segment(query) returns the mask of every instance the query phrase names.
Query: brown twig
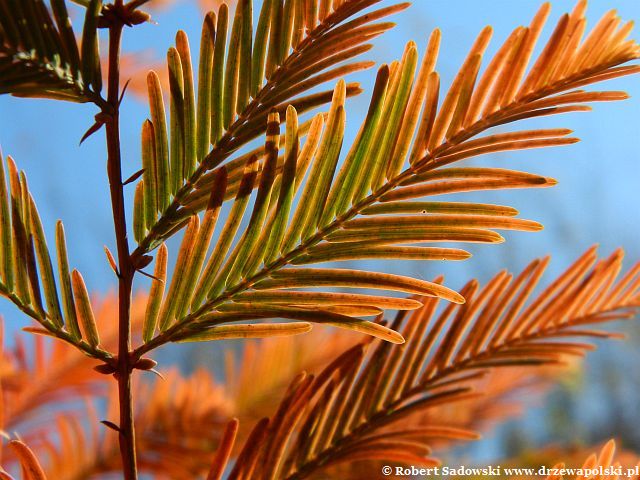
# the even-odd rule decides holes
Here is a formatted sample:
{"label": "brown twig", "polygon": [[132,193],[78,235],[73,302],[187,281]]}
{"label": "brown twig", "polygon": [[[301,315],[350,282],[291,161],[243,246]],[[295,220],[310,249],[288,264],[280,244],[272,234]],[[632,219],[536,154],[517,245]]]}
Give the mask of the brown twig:
{"label": "brown twig", "polygon": [[126,223],[121,166],[121,159],[119,129],[119,93],[120,73],[119,69],[121,37],[124,24],[115,21],[109,28],[109,65],[107,103],[110,111],[105,112],[109,117],[106,127],[108,158],[107,166],[119,264],[119,275],[118,356],[116,377],[118,382],[120,419],[119,428],[119,442],[125,480],[137,480],[137,474],[133,412],[131,389],[131,376],[133,368],[130,359],[129,353],[131,346],[131,320],[130,316],[132,283],[135,271],[130,259]]}

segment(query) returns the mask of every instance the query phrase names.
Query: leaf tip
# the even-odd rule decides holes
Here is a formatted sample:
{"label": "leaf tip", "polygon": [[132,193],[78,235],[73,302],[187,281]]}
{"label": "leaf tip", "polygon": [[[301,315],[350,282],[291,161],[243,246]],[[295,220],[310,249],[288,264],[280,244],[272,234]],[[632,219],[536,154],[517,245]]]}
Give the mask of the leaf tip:
{"label": "leaf tip", "polygon": [[449,299],[452,302],[456,304],[460,304],[461,305],[466,303],[466,299],[460,294],[456,292],[453,292]]}
{"label": "leaf tip", "polygon": [[181,47],[181,46],[185,47],[188,46],[188,37],[185,31],[181,29],[177,31],[175,38],[176,46]]}
{"label": "leaf tip", "polygon": [[530,231],[540,231],[544,230],[544,225],[540,223],[535,221],[531,221],[529,224],[529,227]]}
{"label": "leaf tip", "polygon": [[403,336],[399,333],[393,330],[391,330],[387,338],[386,338],[390,343],[401,345],[399,344],[404,344],[406,341]]}

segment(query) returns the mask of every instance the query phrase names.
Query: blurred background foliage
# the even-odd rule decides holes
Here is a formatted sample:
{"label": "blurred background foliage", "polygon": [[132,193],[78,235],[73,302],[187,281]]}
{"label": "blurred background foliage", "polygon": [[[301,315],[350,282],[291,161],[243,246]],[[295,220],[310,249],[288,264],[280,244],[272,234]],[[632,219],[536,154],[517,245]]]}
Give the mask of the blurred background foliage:
{"label": "blurred background foliage", "polygon": [[[473,200],[504,203],[506,195],[523,217],[541,221],[547,229],[539,233],[509,232],[507,244],[497,246],[471,246],[474,257],[466,262],[441,263],[385,262],[384,271],[429,279],[444,273],[450,286],[459,288],[473,276],[484,282],[499,269],[520,270],[533,258],[553,253],[549,277],[559,274],[580,252],[597,242],[605,255],[620,245],[627,250],[626,267],[640,259],[638,192],[640,185],[638,171],[640,126],[638,99],[595,105],[593,114],[574,114],[528,121],[530,128],[571,127],[583,141],[573,146],[550,150],[499,153],[481,161],[497,167],[527,165],[528,171],[547,174],[559,180],[558,187],[542,191],[488,192]],[[5,152],[14,156],[27,173],[45,225],[53,226],[57,217],[65,220],[72,263],[83,272],[90,290],[100,297],[114,289],[115,280],[103,253],[103,244],[114,250],[103,137],[95,134],[79,148],[77,143],[95,115],[94,106],[4,97],[0,98],[0,137]],[[486,463],[499,458],[523,458],[542,445],[592,445],[610,437],[618,438],[624,448],[640,452],[640,433],[637,428],[637,413],[640,409],[640,328],[635,321],[621,327],[630,337],[624,342],[608,342],[588,357],[582,369],[572,369],[556,388],[534,387],[526,389],[527,401],[512,419],[487,430],[484,442],[472,443],[454,452],[448,463]],[[487,24],[494,25],[494,37],[487,52],[490,56],[516,25],[527,23],[540,5],[539,0],[493,0],[487,3],[468,0],[416,0],[409,11],[396,16],[397,28],[374,41],[375,47],[366,57],[382,64],[399,57],[407,40],[414,39],[422,50],[433,27],[442,28],[443,40],[438,68],[444,85],[448,85],[478,32]],[[125,32],[123,70],[133,79],[122,112],[122,135],[125,177],[139,168],[140,124],[148,116],[144,78],[149,67],[164,73],[164,55],[179,28],[189,33],[195,57],[203,9],[213,9],[221,2],[210,0],[151,0],[153,22]],[[217,343],[190,348],[165,348],[160,354],[161,366],[174,362],[187,374],[204,367],[223,375],[223,347]],[[346,145],[355,136],[355,128],[365,115],[374,76],[370,70],[352,77],[362,83],[366,93],[348,102]],[[624,20],[640,20],[640,3],[636,0],[591,0],[587,15],[591,26],[607,10],[615,7]],[[4,301],[2,308],[9,340],[15,330],[26,325],[26,319]],[[605,89],[626,91],[635,98],[640,92],[637,76],[609,81]],[[572,0],[556,0],[543,37],[547,37],[558,16],[574,7]],[[241,362],[240,342],[230,344]],[[147,280],[139,276],[139,290],[148,287]],[[304,365],[304,359],[291,357],[292,365]],[[169,246],[177,249],[175,238]]]}

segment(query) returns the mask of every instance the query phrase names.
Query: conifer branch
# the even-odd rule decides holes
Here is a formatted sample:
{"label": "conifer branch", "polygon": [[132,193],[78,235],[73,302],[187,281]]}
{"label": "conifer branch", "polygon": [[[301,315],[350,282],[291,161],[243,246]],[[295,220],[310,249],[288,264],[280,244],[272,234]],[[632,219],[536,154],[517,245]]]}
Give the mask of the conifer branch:
{"label": "conifer branch", "polygon": [[262,432],[259,440],[250,436],[239,456],[230,478],[274,478],[299,479],[341,462],[379,458],[404,464],[434,465],[434,459],[424,456],[429,450],[430,438],[443,436],[461,440],[474,439],[474,434],[435,423],[418,424],[404,420],[437,407],[475,398],[474,383],[483,373],[509,367],[534,369],[549,365],[561,365],[565,359],[583,354],[593,347],[590,343],[578,342],[578,338],[616,338],[616,334],[594,329],[595,325],[632,317],[640,307],[640,264],[620,276],[622,256],[620,251],[596,263],[595,249],[591,249],[536,297],[531,297],[548,263],[548,258],[534,261],[516,277],[502,271],[483,287],[473,280],[462,288],[468,302],[462,306],[450,304],[436,315],[438,299],[426,299],[424,306],[409,316],[398,315],[392,326],[411,339],[401,348],[385,343],[357,346],[348,350],[317,376],[297,377],[291,384],[276,414],[268,421],[258,423],[253,433]]}
{"label": "conifer branch", "polygon": [[[324,262],[368,258],[464,260],[470,254],[460,249],[405,246],[409,244],[449,241],[499,243],[505,239],[493,229],[536,231],[543,227],[536,222],[513,218],[517,211],[505,206],[412,200],[436,195],[493,189],[547,187],[557,183],[551,178],[513,170],[449,166],[466,159],[495,152],[575,144],[568,129],[528,130],[480,136],[490,128],[527,118],[589,109],[586,102],[624,100],[624,92],[587,92],[572,88],[609,78],[638,72],[639,66],[616,67],[639,56],[639,45],[623,39],[629,28],[623,27],[605,39],[598,56],[576,42],[565,54],[568,64],[560,68],[557,57],[549,54],[572,37],[563,25],[568,21],[576,28],[584,22],[581,2],[569,20],[561,20],[558,28],[565,33],[552,36],[527,78],[521,73],[530,59],[526,55],[517,65],[506,60],[523,48],[533,48],[538,33],[524,34],[517,28],[492,60],[476,86],[475,78],[492,31],[488,27],[480,33],[439,109],[437,105],[438,82],[435,67],[440,40],[439,31],[432,33],[425,57],[416,78],[417,56],[415,44],[408,43],[402,61],[380,68],[368,115],[340,170],[336,173],[344,131],[344,102],[347,86],[341,81],[335,89],[323,134],[324,116],[317,116],[308,128],[308,141],[301,150],[296,108],[288,107],[283,157],[278,157],[280,115],[274,110],[268,116],[266,147],[247,158],[245,165],[220,167],[212,172],[202,192],[219,199],[235,196],[234,209],[204,270],[202,261],[189,265],[180,263],[195,246],[195,237],[186,238],[176,268],[191,278],[163,299],[166,306],[174,305],[173,293],[180,292],[190,303],[173,312],[165,308],[159,334],[137,349],[136,357],[165,343],[199,338],[215,339],[215,328],[224,323],[247,319],[284,318],[324,323],[321,317],[306,310],[303,291],[287,292],[292,288],[335,286],[358,288],[377,288],[438,296],[459,303],[463,297],[446,288],[412,280],[350,270],[286,268]],[[334,295],[331,307],[323,308],[324,322],[365,332],[395,342],[403,341],[390,330],[356,317],[380,313],[379,297],[347,308]],[[247,206],[248,194],[257,186],[259,192],[246,228],[232,251],[230,245]],[[183,210],[182,218],[192,226],[205,199],[199,193]],[[529,27],[531,32],[539,30],[549,10],[544,5]],[[289,200],[300,190],[301,198],[294,211]],[[423,116],[419,125],[418,118],[422,106]]]}
{"label": "conifer branch", "polygon": [[[216,43],[199,62],[213,62],[213,78],[221,79],[217,85],[198,84],[199,99],[209,88],[213,88],[212,109],[198,116],[198,142],[191,138],[196,135],[195,100],[188,41],[182,31],[176,37],[177,49],[169,50],[169,56],[178,57],[184,78],[178,80],[184,90],[177,96],[173,90],[171,101],[178,105],[184,102],[183,111],[186,121],[178,120],[179,110],[172,114],[172,134],[183,138],[176,146],[185,153],[171,151],[172,157],[184,156],[184,163],[178,162],[181,171],[171,173],[181,178],[173,184],[172,199],[163,198],[157,208],[160,216],[155,212],[145,218],[147,233],[132,254],[134,260],[159,246],[162,241],[174,233],[184,219],[181,208],[206,173],[222,164],[239,148],[264,132],[269,111],[276,108],[282,115],[291,102],[301,113],[327,103],[331,98],[330,92],[302,97],[296,97],[306,90],[351,72],[371,67],[371,62],[349,63],[343,67],[331,68],[368,50],[371,46],[367,42],[392,27],[393,23],[370,23],[409,7],[409,3],[401,3],[360,16],[348,23],[343,23],[381,0],[346,0],[322,18],[309,18],[298,6],[280,23],[273,18],[283,6],[271,1],[264,2],[257,28],[253,54],[250,47],[241,49],[238,60],[232,52],[225,69],[222,59],[226,48],[233,52],[241,30],[245,36],[251,27],[251,2],[239,2],[228,47],[226,43],[228,10],[224,4],[217,16],[217,25],[213,25],[216,15],[210,14],[202,30],[210,29]],[[234,90],[233,83],[247,76],[252,80],[250,98],[247,92],[240,94]],[[164,125],[154,125],[157,147],[167,136]],[[164,114],[153,100],[151,116],[164,123]],[[361,90],[357,84],[348,84],[347,96],[357,95]],[[214,148],[195,151],[193,143],[212,144]],[[165,157],[156,150],[156,163],[168,162]],[[154,86],[150,91],[150,97],[163,99]],[[216,108],[224,108],[229,112],[222,120]],[[150,179],[146,178],[146,195],[154,195],[149,190]],[[185,131],[175,132],[181,122]]]}

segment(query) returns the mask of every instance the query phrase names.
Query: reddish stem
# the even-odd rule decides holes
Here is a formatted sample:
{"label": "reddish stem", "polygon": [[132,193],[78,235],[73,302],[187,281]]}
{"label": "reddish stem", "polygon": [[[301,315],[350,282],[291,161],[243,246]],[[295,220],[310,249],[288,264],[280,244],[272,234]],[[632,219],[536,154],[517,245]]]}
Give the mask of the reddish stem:
{"label": "reddish stem", "polygon": [[106,112],[109,118],[106,124],[106,130],[108,157],[107,167],[119,265],[119,301],[118,324],[119,328],[118,355],[116,378],[118,382],[120,419],[119,424],[119,442],[125,480],[137,480],[136,452],[135,447],[135,434],[131,388],[132,367],[130,354],[131,344],[131,323],[130,314],[132,285],[135,271],[131,261],[127,236],[126,215],[122,183],[119,119],[120,71],[119,72],[120,48],[123,26],[121,22],[115,22],[109,29],[109,64],[107,102],[110,111]]}

